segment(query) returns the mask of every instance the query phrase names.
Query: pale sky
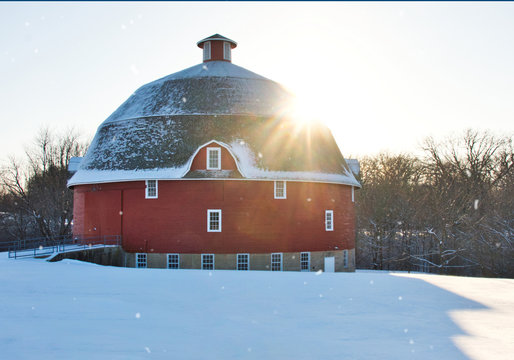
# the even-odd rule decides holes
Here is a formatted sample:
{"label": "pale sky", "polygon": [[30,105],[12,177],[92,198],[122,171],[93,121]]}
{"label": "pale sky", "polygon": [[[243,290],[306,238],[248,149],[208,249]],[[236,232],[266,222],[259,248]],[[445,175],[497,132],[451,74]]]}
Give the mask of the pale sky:
{"label": "pale sky", "polygon": [[140,86],[164,76],[202,62],[202,54],[195,42],[217,32],[239,43],[232,55],[233,63],[280,83],[298,96],[308,113],[320,118],[330,127],[345,157],[388,152],[417,152],[422,141],[428,136],[442,137],[462,133],[466,128],[487,129],[496,134],[513,136],[514,132],[514,3],[462,3],[351,2],[347,3],[264,2],[152,3],[0,3],[0,161],[12,154],[20,156],[41,127],[47,126],[58,132],[72,127],[84,134],[84,139],[92,138],[97,127]]}

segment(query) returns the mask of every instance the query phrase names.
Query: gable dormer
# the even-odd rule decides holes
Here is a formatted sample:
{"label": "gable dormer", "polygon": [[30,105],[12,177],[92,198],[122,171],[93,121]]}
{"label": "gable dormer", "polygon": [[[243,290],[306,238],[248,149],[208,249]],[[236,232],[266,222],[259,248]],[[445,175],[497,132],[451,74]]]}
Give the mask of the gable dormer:
{"label": "gable dormer", "polygon": [[210,142],[199,147],[192,160],[190,168],[184,177],[187,178],[241,178],[243,177],[240,172],[237,165],[236,160],[231,152],[223,144],[213,140]]}

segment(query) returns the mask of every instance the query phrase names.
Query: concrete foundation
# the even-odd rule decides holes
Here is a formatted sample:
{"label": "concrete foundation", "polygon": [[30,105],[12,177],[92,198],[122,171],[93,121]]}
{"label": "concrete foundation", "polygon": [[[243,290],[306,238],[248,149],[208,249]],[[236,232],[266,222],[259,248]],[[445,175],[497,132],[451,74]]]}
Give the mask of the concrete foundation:
{"label": "concrete foundation", "polygon": [[[325,271],[325,257],[334,257],[334,268],[335,272],[351,272],[355,271],[355,249],[344,250],[317,252],[310,252],[310,262],[309,271]],[[214,270],[237,270],[237,254],[214,254]],[[271,270],[271,253],[263,254],[249,254],[249,269],[262,271]],[[202,254],[179,254],[179,269],[202,269]],[[282,253],[282,271],[301,271],[300,256],[301,252],[293,252],[289,253]],[[147,253],[146,268],[167,268],[167,254],[159,253]],[[136,267],[136,253],[126,253],[126,267]],[[345,262],[345,250],[347,253],[347,262]]]}
{"label": "concrete foundation", "polygon": [[[136,267],[136,253],[127,253],[120,247],[107,247],[103,248],[87,249],[77,251],[58,254],[49,261],[59,261],[66,258],[95,263],[101,265],[127,267]],[[330,257],[334,257],[334,266],[335,272],[351,272],[355,271],[355,249],[344,250],[317,252],[309,252],[310,258],[309,271],[325,271],[325,258]],[[214,270],[237,270],[237,254],[214,254]],[[249,270],[271,271],[271,253],[264,254],[249,254]],[[179,269],[202,269],[202,254],[179,254]],[[282,253],[282,271],[301,271],[300,252],[292,252],[290,253]],[[163,253],[146,253],[146,268],[167,268],[167,254]],[[347,253],[347,262],[345,265],[345,250]]]}

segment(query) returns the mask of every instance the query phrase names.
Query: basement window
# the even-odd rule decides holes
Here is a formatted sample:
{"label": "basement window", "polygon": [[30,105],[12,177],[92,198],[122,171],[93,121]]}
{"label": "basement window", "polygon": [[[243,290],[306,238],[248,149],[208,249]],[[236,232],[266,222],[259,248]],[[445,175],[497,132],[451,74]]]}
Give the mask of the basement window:
{"label": "basement window", "polygon": [[223,50],[224,48],[223,54],[224,60],[232,61],[231,60],[231,47],[230,43],[226,42],[223,42],[224,45]]}
{"label": "basement window", "polygon": [[286,182],[284,181],[275,181],[274,184],[274,198],[277,199],[286,199]]}
{"label": "basement window", "polygon": [[343,253],[343,266],[344,268],[348,268],[349,261],[348,254],[348,250],[344,250]]}
{"label": "basement window", "polygon": [[244,270],[249,270],[249,254],[237,254],[237,270],[241,270],[246,271]]}
{"label": "basement window", "polygon": [[158,181],[156,180],[146,180],[146,187],[145,194],[145,198],[150,199],[154,199],[158,198]]}
{"label": "basement window", "polygon": [[147,266],[147,254],[145,253],[136,253],[136,268],[146,268]]}
{"label": "basement window", "polygon": [[271,271],[282,271],[282,253],[272,253],[271,256]]}
{"label": "basement window", "polygon": [[221,168],[221,148],[217,147],[208,147],[207,150],[207,170],[220,170]]}
{"label": "basement window", "polygon": [[222,228],[222,210],[218,209],[211,209],[207,210],[207,231],[210,232],[221,232]]}
{"label": "basement window", "polygon": [[179,254],[167,254],[167,268],[170,269],[179,269],[179,258],[180,260]]}
{"label": "basement window", "polygon": [[310,252],[302,252],[300,255],[300,263],[301,271],[310,271]]}
{"label": "basement window", "polygon": [[212,59],[211,58],[211,43],[208,41],[204,43],[203,50],[203,59],[204,61]]}
{"label": "basement window", "polygon": [[214,270],[214,266],[215,256],[214,254],[202,254],[202,270]]}
{"label": "basement window", "polygon": [[325,230],[328,231],[332,231],[334,230],[333,217],[333,210],[326,210],[325,213]]}

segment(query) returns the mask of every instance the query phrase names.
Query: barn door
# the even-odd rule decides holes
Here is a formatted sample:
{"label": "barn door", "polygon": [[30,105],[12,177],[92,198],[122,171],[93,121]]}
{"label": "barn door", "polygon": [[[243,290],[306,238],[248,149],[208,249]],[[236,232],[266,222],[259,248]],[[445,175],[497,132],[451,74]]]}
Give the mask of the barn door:
{"label": "barn door", "polygon": [[324,271],[327,272],[334,272],[335,270],[335,258],[333,257],[325,257],[324,260]]}

